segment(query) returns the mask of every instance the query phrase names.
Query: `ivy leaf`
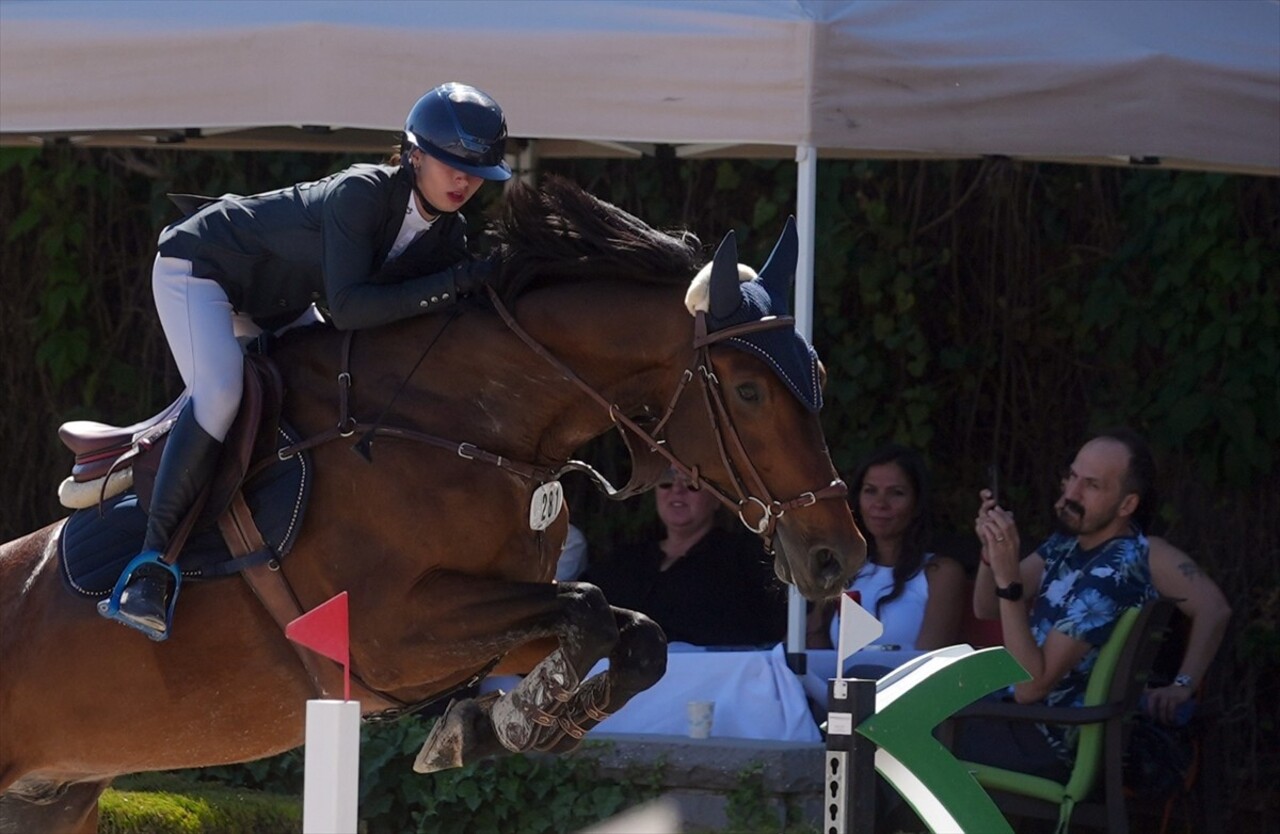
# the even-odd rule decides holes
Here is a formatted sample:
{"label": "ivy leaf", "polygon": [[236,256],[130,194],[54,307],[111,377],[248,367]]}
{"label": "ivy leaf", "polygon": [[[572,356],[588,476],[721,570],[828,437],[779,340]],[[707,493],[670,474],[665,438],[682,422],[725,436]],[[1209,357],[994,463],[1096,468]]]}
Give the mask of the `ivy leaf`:
{"label": "ivy leaf", "polygon": [[1204,425],[1211,410],[1212,402],[1209,396],[1199,391],[1179,399],[1168,412],[1167,425],[1173,437],[1173,443],[1180,445],[1195,431]]}
{"label": "ivy leaf", "polygon": [[43,213],[38,206],[28,206],[22,211],[9,223],[5,237],[6,243],[13,243],[38,225],[41,221]]}

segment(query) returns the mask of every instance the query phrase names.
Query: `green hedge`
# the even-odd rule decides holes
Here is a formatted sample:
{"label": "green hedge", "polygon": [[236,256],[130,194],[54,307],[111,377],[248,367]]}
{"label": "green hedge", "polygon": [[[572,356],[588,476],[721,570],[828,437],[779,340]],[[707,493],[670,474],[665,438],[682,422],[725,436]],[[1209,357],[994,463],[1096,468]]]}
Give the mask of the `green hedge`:
{"label": "green hedge", "polygon": [[302,824],[301,798],[187,780],[164,774],[149,774],[121,779],[116,786],[106,791],[99,802],[99,834],[297,834]]}

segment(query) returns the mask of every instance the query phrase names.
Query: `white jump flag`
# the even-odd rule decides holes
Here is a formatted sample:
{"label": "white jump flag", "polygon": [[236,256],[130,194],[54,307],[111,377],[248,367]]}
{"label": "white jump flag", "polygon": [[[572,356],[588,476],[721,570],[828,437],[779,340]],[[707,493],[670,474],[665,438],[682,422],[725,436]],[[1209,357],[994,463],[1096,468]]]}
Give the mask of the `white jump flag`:
{"label": "white jump flag", "polygon": [[836,673],[837,678],[844,678],[844,663],[848,657],[870,644],[880,637],[884,629],[883,624],[862,607],[858,590],[841,594],[840,613],[840,622],[838,638]]}

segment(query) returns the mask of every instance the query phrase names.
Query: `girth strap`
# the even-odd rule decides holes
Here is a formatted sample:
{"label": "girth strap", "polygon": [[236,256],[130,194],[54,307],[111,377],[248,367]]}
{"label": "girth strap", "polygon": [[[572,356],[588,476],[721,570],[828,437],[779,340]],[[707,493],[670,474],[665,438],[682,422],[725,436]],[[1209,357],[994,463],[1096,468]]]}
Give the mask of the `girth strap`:
{"label": "girth strap", "polygon": [[[228,508],[219,518],[219,528],[232,554],[236,559],[254,561],[240,572],[259,601],[276,622],[282,634],[289,623],[303,614],[304,610],[273,556],[263,557],[271,552],[256,524],[241,492],[236,491]],[[339,698],[343,690],[342,674],[336,666],[321,661],[313,652],[291,641],[291,645],[299,657],[316,692],[323,698]],[[385,716],[398,716],[410,713],[439,696],[412,706],[374,689],[353,672],[351,679],[356,699],[362,702],[362,707]]]}
{"label": "girth strap", "polygon": [[[226,510],[218,519],[219,529],[233,557],[238,560],[254,558],[257,563],[245,568],[240,572],[260,602],[277,623],[283,633],[286,625],[303,613],[302,607],[279,570],[279,563],[274,558],[258,562],[257,557],[269,548],[262,536],[241,493],[237,491]],[[336,668],[320,663],[312,652],[295,643],[290,642],[303,665],[314,688],[322,698],[338,697],[343,690],[341,677]]]}

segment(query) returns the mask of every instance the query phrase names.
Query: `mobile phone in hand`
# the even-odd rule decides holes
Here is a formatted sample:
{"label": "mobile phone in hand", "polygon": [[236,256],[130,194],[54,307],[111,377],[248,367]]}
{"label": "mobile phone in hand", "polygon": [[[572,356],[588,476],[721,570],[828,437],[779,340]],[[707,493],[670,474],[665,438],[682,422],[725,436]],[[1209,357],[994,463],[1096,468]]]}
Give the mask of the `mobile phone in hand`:
{"label": "mobile phone in hand", "polygon": [[987,489],[990,491],[992,499],[999,504],[999,473],[996,464],[993,463],[987,466]]}

